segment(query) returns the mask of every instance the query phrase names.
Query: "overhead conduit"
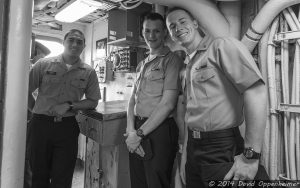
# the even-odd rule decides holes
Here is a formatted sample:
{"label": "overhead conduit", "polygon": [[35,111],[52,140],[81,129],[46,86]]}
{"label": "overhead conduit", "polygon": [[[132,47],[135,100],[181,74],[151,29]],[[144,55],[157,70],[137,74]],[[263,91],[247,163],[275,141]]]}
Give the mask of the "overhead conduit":
{"label": "overhead conduit", "polygon": [[275,177],[274,172],[275,174],[276,168],[276,149],[275,151],[276,145],[276,129],[278,126],[278,116],[275,110],[277,106],[276,90],[275,69],[275,47],[273,43],[273,39],[276,32],[278,28],[279,20],[280,19],[276,18],[273,23],[270,30],[270,33],[268,41],[267,56],[268,83],[269,97],[269,107],[271,110],[269,117],[270,119],[270,140],[269,153],[270,159],[269,163],[270,165],[269,167],[270,177]]}
{"label": "overhead conduit", "polygon": [[[282,99],[283,103],[288,104],[290,103],[290,99],[289,84],[290,84],[289,77],[289,44],[288,40],[283,40],[281,43],[281,73],[282,93]],[[286,171],[286,175],[289,179],[290,176],[289,159],[289,153],[288,146],[289,138],[288,134],[289,134],[290,112],[284,112],[283,115],[283,133],[284,141],[283,139],[284,145],[284,152]],[[281,15],[281,25],[280,31],[283,32],[287,32],[288,30],[288,26],[286,20],[284,20]]]}
{"label": "overhead conduit", "polygon": [[241,41],[246,45],[250,52],[252,52],[255,47],[263,34],[267,29],[276,16],[284,9],[290,6],[300,3],[300,0],[269,0],[262,8],[256,16],[251,25],[243,37]]}
{"label": "overhead conduit", "polygon": [[[271,33],[269,36],[267,51],[268,51],[267,60],[269,96],[270,102],[270,122],[267,126],[269,125],[270,129],[266,129],[266,135],[265,142],[269,140],[269,145],[267,145],[269,154],[268,161],[264,161],[268,166],[270,177],[272,179],[297,180],[300,176],[300,152],[299,148],[300,142],[299,137],[299,114],[288,110],[286,112],[282,111],[280,107],[281,103],[294,105],[300,103],[300,57],[299,45],[300,39],[297,39],[295,43],[284,40],[281,41],[281,45],[274,44],[274,36],[279,34],[277,33],[278,17],[273,22],[271,29]],[[299,20],[291,8],[288,8],[282,11],[283,15],[280,21],[280,32],[288,32],[288,25],[291,31],[300,31],[300,25]],[[292,43],[295,46],[294,63],[289,60],[292,54],[288,51]],[[280,65],[275,59],[276,55],[281,55]],[[274,53],[275,48],[278,48],[281,47],[281,54]],[[283,112],[282,120],[276,110],[278,108],[278,110]],[[281,68],[281,75],[276,70],[274,76],[274,69],[278,70],[278,67]],[[284,149],[284,154],[280,152],[282,145]],[[261,58],[264,58],[265,53],[260,53]],[[282,84],[275,84],[280,80]],[[278,95],[278,90],[282,95],[283,96]],[[281,137],[283,137],[284,141],[280,141]],[[265,51],[264,49],[260,48],[260,51]],[[292,77],[288,75],[292,72]],[[280,164],[284,161],[285,165]],[[265,61],[261,61],[262,65]],[[275,99],[276,93],[277,90],[277,96]]]}

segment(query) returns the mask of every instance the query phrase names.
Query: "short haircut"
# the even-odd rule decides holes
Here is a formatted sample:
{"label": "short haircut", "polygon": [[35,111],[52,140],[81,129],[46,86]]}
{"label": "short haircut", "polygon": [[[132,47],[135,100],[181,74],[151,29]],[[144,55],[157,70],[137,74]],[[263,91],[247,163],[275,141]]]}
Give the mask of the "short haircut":
{"label": "short haircut", "polygon": [[[198,19],[197,21],[194,16],[187,10],[186,9],[181,7],[175,7],[177,6],[170,8],[169,8],[166,13],[166,17],[171,13],[175,11],[180,10],[186,12],[192,20],[196,20],[198,23]],[[205,34],[201,29],[202,28],[198,27],[198,31],[202,37],[206,35]]]}
{"label": "short haircut", "polygon": [[162,22],[163,26],[163,28],[166,28],[165,20],[161,14],[152,12],[147,14],[146,14],[143,19],[143,23],[147,20],[153,20],[151,21],[160,20]]}
{"label": "short haircut", "polygon": [[181,7],[175,7],[177,6],[170,8],[169,8],[166,13],[166,17],[171,13],[177,10],[181,10],[187,13],[192,20],[195,20],[194,16],[187,10]]}
{"label": "short haircut", "polygon": [[65,34],[64,39],[65,41],[68,36],[69,35],[74,33],[78,33],[83,36],[84,44],[85,42],[85,37],[82,31],[81,31],[77,29],[71,29],[70,31]]}

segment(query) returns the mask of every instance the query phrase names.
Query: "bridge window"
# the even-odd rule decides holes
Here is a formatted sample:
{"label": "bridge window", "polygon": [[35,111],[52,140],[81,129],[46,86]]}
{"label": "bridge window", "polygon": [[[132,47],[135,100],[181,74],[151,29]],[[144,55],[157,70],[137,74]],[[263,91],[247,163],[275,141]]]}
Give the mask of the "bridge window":
{"label": "bridge window", "polygon": [[36,39],[36,41],[40,42],[42,44],[50,50],[50,54],[45,57],[51,57],[56,56],[62,53],[64,49],[64,47],[61,43],[54,41],[45,40],[41,39]]}

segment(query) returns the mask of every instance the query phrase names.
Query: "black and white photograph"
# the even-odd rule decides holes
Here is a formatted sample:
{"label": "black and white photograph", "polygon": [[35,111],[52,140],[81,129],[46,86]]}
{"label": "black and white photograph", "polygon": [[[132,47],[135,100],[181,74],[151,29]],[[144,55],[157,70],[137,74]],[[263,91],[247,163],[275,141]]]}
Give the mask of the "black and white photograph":
{"label": "black and white photograph", "polygon": [[229,187],[278,188],[300,188],[300,0],[0,0],[0,188],[206,188]]}

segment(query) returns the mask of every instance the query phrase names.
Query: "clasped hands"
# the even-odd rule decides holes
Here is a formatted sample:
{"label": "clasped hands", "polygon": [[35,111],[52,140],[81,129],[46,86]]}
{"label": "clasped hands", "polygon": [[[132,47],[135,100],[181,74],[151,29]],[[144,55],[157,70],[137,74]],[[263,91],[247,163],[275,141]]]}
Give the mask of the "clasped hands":
{"label": "clasped hands", "polygon": [[144,157],[145,153],[141,145],[142,138],[138,136],[137,137],[136,131],[129,131],[131,132],[127,132],[123,135],[126,137],[127,137],[125,142],[126,142],[127,147],[129,152],[132,153],[136,153],[142,157]]}

